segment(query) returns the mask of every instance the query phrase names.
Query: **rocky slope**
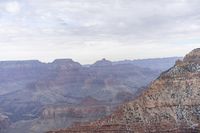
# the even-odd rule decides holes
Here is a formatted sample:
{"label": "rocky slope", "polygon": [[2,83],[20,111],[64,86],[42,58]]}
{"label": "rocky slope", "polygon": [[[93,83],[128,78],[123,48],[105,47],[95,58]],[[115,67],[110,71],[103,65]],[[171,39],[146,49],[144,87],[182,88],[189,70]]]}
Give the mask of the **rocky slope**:
{"label": "rocky slope", "polygon": [[147,90],[142,93],[138,98],[120,107],[121,108],[107,118],[87,124],[73,127],[68,129],[48,133],[64,133],[75,132],[86,133],[99,132],[104,133],[119,132],[150,133],[154,132],[157,133],[165,132],[178,133],[176,132],[184,133],[193,132],[195,133],[200,132],[200,74],[200,49],[196,49],[186,55],[183,61],[177,61],[174,67],[163,73],[149,86]]}

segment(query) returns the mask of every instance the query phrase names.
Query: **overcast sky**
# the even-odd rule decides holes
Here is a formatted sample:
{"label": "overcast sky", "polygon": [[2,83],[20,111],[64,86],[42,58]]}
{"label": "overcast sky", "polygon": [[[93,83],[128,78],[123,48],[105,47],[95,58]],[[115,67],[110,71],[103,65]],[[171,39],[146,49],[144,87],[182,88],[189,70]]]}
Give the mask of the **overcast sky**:
{"label": "overcast sky", "polygon": [[110,60],[135,59],[142,58],[164,57],[173,56],[182,56],[191,50],[200,46],[200,0],[0,0],[0,60],[14,60],[37,59],[48,62],[53,60],[56,58],[71,58],[84,64],[87,63],[92,63],[102,58],[106,58]]}

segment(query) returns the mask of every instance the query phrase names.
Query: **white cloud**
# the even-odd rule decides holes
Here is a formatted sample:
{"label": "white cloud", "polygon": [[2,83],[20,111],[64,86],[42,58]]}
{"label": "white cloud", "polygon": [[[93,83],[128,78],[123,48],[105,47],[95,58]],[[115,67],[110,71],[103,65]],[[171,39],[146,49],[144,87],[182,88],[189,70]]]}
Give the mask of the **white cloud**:
{"label": "white cloud", "polygon": [[0,50],[0,60],[5,59],[12,59],[37,58],[45,61],[60,57],[73,58],[83,63],[93,62],[100,58],[106,57],[113,60],[121,59],[142,58],[164,56],[184,55],[186,50],[196,47],[200,47],[200,12],[199,8],[200,4],[199,0],[126,0],[27,0],[2,0],[0,3],[0,47],[4,46],[4,55]]}
{"label": "white cloud", "polygon": [[5,5],[5,10],[10,13],[15,13],[13,14],[18,13],[19,13],[21,9],[20,4],[16,1],[9,1],[11,2],[7,2]]}

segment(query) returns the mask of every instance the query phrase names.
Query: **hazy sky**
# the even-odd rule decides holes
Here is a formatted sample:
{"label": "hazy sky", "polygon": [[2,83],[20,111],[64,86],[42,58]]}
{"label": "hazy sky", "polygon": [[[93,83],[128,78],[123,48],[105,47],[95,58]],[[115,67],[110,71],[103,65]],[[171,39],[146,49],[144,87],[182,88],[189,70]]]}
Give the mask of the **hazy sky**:
{"label": "hazy sky", "polygon": [[178,56],[182,56],[194,48],[200,47],[200,0],[0,0],[0,60],[14,60],[18,59],[22,60],[27,59],[38,59],[42,61],[51,61],[56,58],[71,58],[82,63],[91,63],[98,59],[105,58],[112,60],[132,59],[157,57]]}

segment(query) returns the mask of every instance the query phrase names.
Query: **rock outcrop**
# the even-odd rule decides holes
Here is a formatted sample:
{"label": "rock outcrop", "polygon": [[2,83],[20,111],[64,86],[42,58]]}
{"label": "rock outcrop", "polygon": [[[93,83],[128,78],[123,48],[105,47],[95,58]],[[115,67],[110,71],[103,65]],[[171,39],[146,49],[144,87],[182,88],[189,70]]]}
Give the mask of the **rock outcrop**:
{"label": "rock outcrop", "polygon": [[196,49],[186,55],[183,61],[178,61],[175,66],[163,73],[149,86],[147,90],[142,93],[138,98],[120,107],[121,108],[108,117],[101,120],[69,128],[64,130],[49,132],[47,133],[69,133],[73,132],[86,133],[113,133],[119,132],[142,133],[160,133],[164,132],[177,133],[188,133],[192,132],[196,133],[200,132],[200,49]]}
{"label": "rock outcrop", "polygon": [[9,128],[10,122],[8,117],[0,113],[0,133],[2,133],[7,132],[5,131]]}
{"label": "rock outcrop", "polygon": [[108,66],[112,66],[112,62],[108,60],[107,61],[104,57],[102,60],[96,62],[91,66],[98,67],[103,67]]}

